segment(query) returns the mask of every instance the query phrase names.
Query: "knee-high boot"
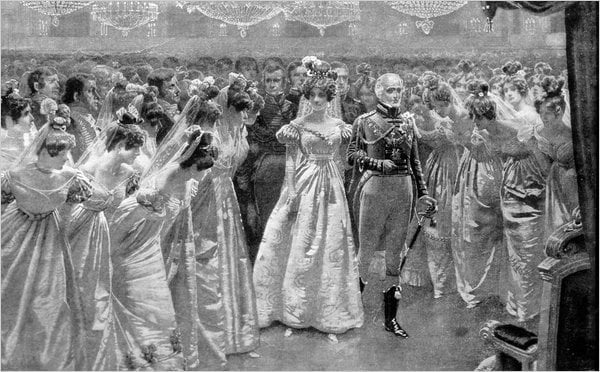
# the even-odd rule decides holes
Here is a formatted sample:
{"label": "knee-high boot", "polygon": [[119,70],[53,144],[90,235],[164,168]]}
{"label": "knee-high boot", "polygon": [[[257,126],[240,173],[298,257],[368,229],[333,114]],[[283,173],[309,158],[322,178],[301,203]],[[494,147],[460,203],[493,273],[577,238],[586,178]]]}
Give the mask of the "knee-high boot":
{"label": "knee-high boot", "polygon": [[398,308],[399,304],[400,290],[397,286],[391,286],[389,289],[383,292],[384,312],[385,321],[384,326],[387,331],[391,332],[400,337],[407,338],[408,336],[405,330],[401,328],[396,319],[396,315]]}

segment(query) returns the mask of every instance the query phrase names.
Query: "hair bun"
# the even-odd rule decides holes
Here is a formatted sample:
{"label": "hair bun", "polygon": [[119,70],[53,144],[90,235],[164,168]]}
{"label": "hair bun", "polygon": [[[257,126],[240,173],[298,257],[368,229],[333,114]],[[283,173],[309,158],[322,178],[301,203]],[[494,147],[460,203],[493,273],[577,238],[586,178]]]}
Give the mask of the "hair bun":
{"label": "hair bun", "polygon": [[547,76],[543,78],[543,79],[540,85],[546,94],[546,97],[554,97],[562,95],[562,90],[564,86],[565,82],[563,78],[558,78],[558,79],[553,76]]}
{"label": "hair bun", "polygon": [[356,73],[360,75],[370,75],[372,68],[370,64],[366,63],[360,63],[360,64],[356,66]]}
{"label": "hair bun", "polygon": [[507,76],[511,76],[516,75],[519,71],[523,70],[523,67],[521,63],[517,61],[509,61],[503,65],[502,70]]}
{"label": "hair bun", "polygon": [[469,83],[467,87],[467,88],[470,94],[475,95],[473,96],[483,97],[488,95],[489,91],[489,84],[486,82],[482,80],[474,80],[470,82]]}
{"label": "hair bun", "polygon": [[422,84],[425,89],[433,90],[437,89],[438,86],[440,81],[440,77],[439,75],[432,71],[427,71],[425,72],[424,72],[420,79],[420,80]]}
{"label": "hair bun", "polygon": [[549,74],[552,72],[552,68],[548,63],[544,62],[539,62],[535,64],[534,69],[535,73],[538,74],[548,75]]}

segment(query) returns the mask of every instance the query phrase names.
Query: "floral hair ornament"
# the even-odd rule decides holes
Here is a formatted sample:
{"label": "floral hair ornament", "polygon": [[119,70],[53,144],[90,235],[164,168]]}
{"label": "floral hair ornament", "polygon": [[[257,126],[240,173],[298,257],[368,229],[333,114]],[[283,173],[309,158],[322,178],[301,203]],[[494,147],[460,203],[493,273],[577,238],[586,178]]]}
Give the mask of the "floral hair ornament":
{"label": "floral hair ornament", "polygon": [[51,98],[45,98],[40,104],[40,113],[43,115],[55,114],[58,109],[58,105],[56,101]]}
{"label": "floral hair ornament", "polygon": [[15,79],[11,79],[2,85],[2,96],[4,96],[9,92],[10,95],[18,95],[20,98],[19,89],[19,82]]}
{"label": "floral hair ornament", "polygon": [[230,72],[228,76],[228,80],[230,88],[231,87],[237,85],[241,88],[241,90],[245,89],[246,85],[247,85],[247,81],[243,74],[239,74],[234,72]]}
{"label": "floral hair ornament", "polygon": [[147,93],[147,87],[141,85],[130,83],[128,85],[127,83],[125,90],[128,92],[133,92],[139,94],[143,94]]}
{"label": "floral hair ornament", "polygon": [[319,79],[331,78],[333,80],[337,80],[337,73],[331,69],[330,65],[314,56],[307,56],[302,59],[302,64],[307,70],[307,76],[311,77],[315,77]]}
{"label": "floral hair ornament", "polygon": [[52,119],[51,126],[53,129],[60,130],[66,132],[67,126],[67,120],[64,118],[60,116],[57,116]]}
{"label": "floral hair ornament", "polygon": [[[119,124],[123,125],[132,124],[138,124],[142,121],[140,118],[138,110],[131,104],[129,104],[128,108],[122,107],[118,110],[117,110],[116,114]],[[128,113],[135,118],[135,123],[130,123],[124,122],[124,115]]]}

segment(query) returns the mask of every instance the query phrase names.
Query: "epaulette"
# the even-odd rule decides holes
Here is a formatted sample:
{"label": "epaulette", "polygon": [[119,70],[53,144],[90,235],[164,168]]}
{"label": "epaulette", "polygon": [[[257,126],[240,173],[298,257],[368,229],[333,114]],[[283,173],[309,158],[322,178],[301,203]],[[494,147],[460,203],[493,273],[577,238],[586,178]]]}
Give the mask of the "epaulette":
{"label": "epaulette", "polygon": [[376,110],[373,110],[371,111],[360,115],[357,119],[362,119],[372,116],[376,113]]}

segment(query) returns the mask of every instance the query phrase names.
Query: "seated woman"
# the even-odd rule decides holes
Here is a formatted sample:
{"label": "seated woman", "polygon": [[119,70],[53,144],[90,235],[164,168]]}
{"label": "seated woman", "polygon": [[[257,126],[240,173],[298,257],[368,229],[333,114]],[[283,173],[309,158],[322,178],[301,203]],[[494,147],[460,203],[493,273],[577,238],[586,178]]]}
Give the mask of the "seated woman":
{"label": "seated woman", "polygon": [[131,166],[139,154],[145,138],[145,133],[136,125],[137,120],[131,113],[120,111],[119,120],[105,129],[91,146],[93,150],[83,155],[77,166],[88,178],[93,188],[92,197],[74,208],[70,216],[70,223],[68,233],[69,242],[73,248],[73,262],[79,287],[81,291],[85,313],[85,325],[88,332],[86,348],[88,369],[115,369],[119,366],[115,351],[103,338],[103,334],[107,334],[106,325],[112,321],[111,278],[110,236],[108,222],[122,200],[137,190],[140,175]]}
{"label": "seated woman", "polygon": [[[263,240],[260,246],[254,268],[254,285],[256,289],[259,327],[267,327],[274,321],[279,321],[293,328],[305,328],[312,327],[327,333],[332,342],[337,342],[336,334],[341,334],[350,329],[362,326],[364,315],[359,287],[358,268],[354,248],[349,211],[343,184],[343,170],[338,167],[336,160],[344,156],[352,129],[340,119],[331,118],[327,114],[328,103],[335,97],[335,74],[327,63],[318,60],[307,64],[311,76],[303,85],[303,95],[311,104],[311,113],[284,126],[277,133],[278,140],[287,145],[286,180],[278,201],[267,223]],[[291,334],[291,328],[285,334]]]}
{"label": "seated woman", "polygon": [[70,150],[75,144],[75,137],[65,132],[65,126],[55,123],[49,123],[42,128],[35,140],[22,156],[23,161],[1,175],[2,205],[12,202],[2,214],[1,222],[2,270],[1,310],[2,314],[2,369],[23,370],[53,370],[86,369],[83,350],[85,333],[82,309],[71,257],[71,249],[65,237],[66,233],[60,221],[58,210],[68,203],[79,203],[89,198],[91,187],[83,175],[65,165]]}
{"label": "seated woman", "polygon": [[[160,241],[161,232],[169,228],[180,211],[190,201],[195,177],[200,177],[200,173],[214,164],[210,145],[213,137],[194,126],[182,133],[183,137],[173,138],[174,143],[183,143],[175,154],[176,158],[163,165],[164,159],[172,159],[172,154],[158,153],[149,173],[141,183],[145,186],[135,194],[123,201],[116,211],[110,224],[110,232],[113,268],[113,283],[115,330],[120,351],[123,355],[120,368],[146,368],[159,370],[180,369],[185,365],[181,356],[181,332],[176,327],[175,313],[164,264]],[[173,147],[166,145],[167,152]]]}

